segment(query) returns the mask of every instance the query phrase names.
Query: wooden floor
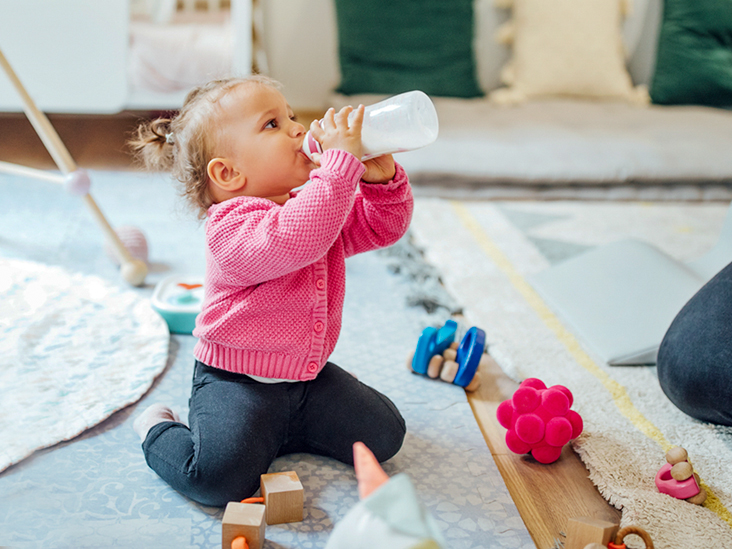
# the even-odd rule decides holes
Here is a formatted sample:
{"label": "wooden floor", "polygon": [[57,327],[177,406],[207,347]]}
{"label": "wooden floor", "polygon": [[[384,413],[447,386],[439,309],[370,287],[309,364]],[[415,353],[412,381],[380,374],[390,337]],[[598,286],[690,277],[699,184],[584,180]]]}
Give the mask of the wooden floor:
{"label": "wooden floor", "polygon": [[[559,461],[543,466],[529,457],[513,454],[504,443],[505,430],[496,421],[497,406],[512,395],[517,386],[492,361],[487,369],[481,368],[482,384],[478,391],[469,395],[469,401],[491,452],[525,523],[538,549],[548,549],[555,546],[555,540],[564,541],[560,533],[564,531],[569,518],[584,516],[619,522],[620,513],[605,501],[588,478],[587,470],[568,445]],[[125,144],[126,138],[140,120],[150,113],[124,113],[113,116],[81,116],[57,115],[48,117],[79,166],[91,169],[112,169],[117,170],[136,169],[126,151]],[[41,169],[55,168],[52,160],[23,114],[0,114],[0,161],[12,162]],[[307,127],[316,113],[300,113],[299,118]]]}
{"label": "wooden floor", "polygon": [[506,376],[491,358],[488,368],[480,368],[481,385],[475,393],[468,393],[468,399],[493,457],[515,503],[538,549],[548,549],[555,546],[555,540],[565,541],[560,533],[565,531],[569,518],[585,516],[620,523],[620,512],[604,500],[590,480],[585,466],[569,445],[565,446],[561,458],[553,464],[544,465],[527,456],[515,454],[508,449],[504,440],[506,430],[497,422],[496,413],[499,404],[512,396],[518,385]]}

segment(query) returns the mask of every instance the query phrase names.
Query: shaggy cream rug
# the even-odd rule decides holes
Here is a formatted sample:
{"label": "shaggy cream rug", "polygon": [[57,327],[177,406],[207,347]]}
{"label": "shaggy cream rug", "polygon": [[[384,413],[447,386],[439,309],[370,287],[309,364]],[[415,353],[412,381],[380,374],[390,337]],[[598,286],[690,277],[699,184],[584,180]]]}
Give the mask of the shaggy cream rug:
{"label": "shaggy cream rug", "polygon": [[[563,384],[575,394],[575,408],[585,420],[584,432],[573,444],[602,495],[622,512],[622,525],[638,525],[649,531],[657,547],[732,547],[732,429],[696,422],[675,408],[660,389],[654,367],[612,367],[601,362],[583,342],[567,329],[527,282],[531,275],[594,246],[632,237],[650,242],[681,261],[702,256],[715,242],[729,205],[723,203],[678,204],[563,202],[453,202],[437,199],[419,199],[416,205],[412,230],[418,245],[425,249],[426,260],[439,269],[446,287],[463,306],[467,321],[485,329],[490,352],[508,375],[516,380],[537,376],[548,384]],[[673,445],[684,446],[710,497],[702,507],[657,492],[654,476],[664,462],[664,452]]]}
{"label": "shaggy cream rug", "polygon": [[113,285],[98,277],[72,273],[64,269],[28,261],[0,258],[0,453],[0,471],[24,459],[35,451],[72,438],[142,397],[165,367],[168,359],[169,334],[167,325],[145,300],[132,292]]}

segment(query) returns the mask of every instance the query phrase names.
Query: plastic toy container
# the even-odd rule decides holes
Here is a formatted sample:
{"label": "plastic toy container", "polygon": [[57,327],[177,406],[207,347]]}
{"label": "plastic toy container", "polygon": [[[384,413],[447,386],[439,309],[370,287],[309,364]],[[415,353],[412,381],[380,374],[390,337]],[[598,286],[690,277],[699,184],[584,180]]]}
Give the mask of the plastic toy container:
{"label": "plastic toy container", "polygon": [[195,318],[201,311],[204,294],[203,277],[183,277],[174,275],[161,280],[156,286],[151,299],[152,307],[161,315],[168,325],[171,333],[191,334],[195,326]]}

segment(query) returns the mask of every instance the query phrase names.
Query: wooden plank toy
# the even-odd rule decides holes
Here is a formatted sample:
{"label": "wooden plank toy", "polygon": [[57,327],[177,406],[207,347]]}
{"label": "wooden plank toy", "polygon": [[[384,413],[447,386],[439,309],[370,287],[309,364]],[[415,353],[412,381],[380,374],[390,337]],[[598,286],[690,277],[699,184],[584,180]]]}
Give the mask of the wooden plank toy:
{"label": "wooden plank toy", "polygon": [[265,506],[258,504],[234,502],[229,502],[226,507],[222,523],[222,549],[262,549],[265,537]]}
{"label": "wooden plank toy", "polygon": [[261,491],[266,511],[266,521],[268,525],[303,521],[304,494],[303,487],[295,471],[277,473],[265,474],[261,476]]}
{"label": "wooden plank toy", "polygon": [[613,539],[619,528],[618,524],[603,520],[596,519],[589,517],[577,517],[569,520],[566,532],[566,540],[564,545],[564,549],[584,549],[588,544],[597,543],[604,547]]}

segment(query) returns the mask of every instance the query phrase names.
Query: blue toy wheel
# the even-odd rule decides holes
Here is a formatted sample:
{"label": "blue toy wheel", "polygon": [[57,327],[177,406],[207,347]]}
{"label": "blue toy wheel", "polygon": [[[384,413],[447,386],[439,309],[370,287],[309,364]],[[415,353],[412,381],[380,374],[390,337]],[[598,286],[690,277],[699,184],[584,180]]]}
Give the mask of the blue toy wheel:
{"label": "blue toy wheel", "polygon": [[482,355],[485,347],[485,332],[477,327],[471,327],[463,338],[458,348],[456,360],[459,365],[458,371],[453,383],[462,387],[466,387],[472,380],[478,367]]}
{"label": "blue toy wheel", "polygon": [[412,370],[419,374],[426,375],[429,361],[432,356],[430,350],[434,348],[434,344],[438,330],[433,327],[426,327],[423,331],[418,341],[414,356],[412,362]]}
{"label": "blue toy wheel", "polygon": [[450,345],[454,340],[455,334],[457,330],[457,323],[452,320],[448,320],[439,330],[433,327],[428,327],[424,329],[418,341],[414,356],[412,362],[412,369],[415,372],[426,376],[430,359],[437,354],[442,354]]}

